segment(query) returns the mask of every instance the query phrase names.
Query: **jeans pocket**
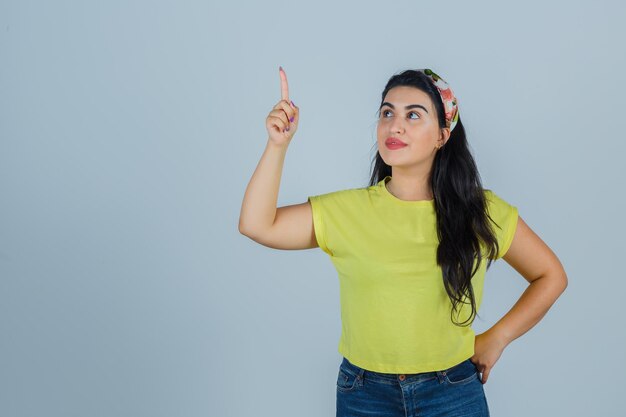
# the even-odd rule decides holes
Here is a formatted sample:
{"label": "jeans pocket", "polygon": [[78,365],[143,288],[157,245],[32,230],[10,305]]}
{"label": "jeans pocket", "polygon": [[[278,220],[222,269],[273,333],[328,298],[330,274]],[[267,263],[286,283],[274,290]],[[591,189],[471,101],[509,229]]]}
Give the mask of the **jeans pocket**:
{"label": "jeans pocket", "polygon": [[338,373],[337,382],[337,390],[342,392],[346,392],[351,391],[357,386],[358,379],[359,377],[351,372],[341,367],[340,368]]}
{"label": "jeans pocket", "polygon": [[445,371],[445,378],[447,382],[454,385],[458,385],[468,383],[474,380],[478,379],[478,370],[476,365],[468,359],[459,364],[450,368]]}

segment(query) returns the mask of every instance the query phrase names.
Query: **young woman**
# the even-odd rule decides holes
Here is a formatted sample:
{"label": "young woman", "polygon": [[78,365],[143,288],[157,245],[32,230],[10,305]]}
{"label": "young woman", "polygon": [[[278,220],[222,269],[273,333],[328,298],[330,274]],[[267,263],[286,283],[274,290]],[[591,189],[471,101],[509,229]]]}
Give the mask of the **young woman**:
{"label": "young woman", "polygon": [[[282,98],[267,115],[268,144],[244,194],[238,230],[260,244],[276,249],[302,249],[318,247],[328,254],[339,274],[342,328],[339,350],[343,357],[337,377],[337,416],[490,416],[483,385],[506,346],[538,323],[567,286],[567,276],[558,258],[519,216],[517,207],[506,202],[491,190],[482,187],[476,164],[469,150],[456,99],[449,85],[431,69],[407,70],[391,77],[384,89],[378,115],[376,156],[369,186],[336,191],[308,197],[307,202],[276,208],[281,173],[287,148],[299,125],[299,108],[289,98],[287,77],[280,67]],[[502,258],[530,283],[514,307],[486,332],[476,335],[470,327],[481,305],[484,276],[492,261]]]}

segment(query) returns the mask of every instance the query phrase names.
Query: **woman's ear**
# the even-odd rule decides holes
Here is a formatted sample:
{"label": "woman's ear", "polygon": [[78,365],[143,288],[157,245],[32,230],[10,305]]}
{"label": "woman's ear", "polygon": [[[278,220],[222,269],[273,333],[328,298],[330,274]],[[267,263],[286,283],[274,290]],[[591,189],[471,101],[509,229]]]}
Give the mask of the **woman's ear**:
{"label": "woman's ear", "polygon": [[442,128],[441,131],[440,138],[438,142],[440,147],[445,145],[447,142],[449,138],[451,133],[450,128],[449,128],[445,127],[447,128]]}

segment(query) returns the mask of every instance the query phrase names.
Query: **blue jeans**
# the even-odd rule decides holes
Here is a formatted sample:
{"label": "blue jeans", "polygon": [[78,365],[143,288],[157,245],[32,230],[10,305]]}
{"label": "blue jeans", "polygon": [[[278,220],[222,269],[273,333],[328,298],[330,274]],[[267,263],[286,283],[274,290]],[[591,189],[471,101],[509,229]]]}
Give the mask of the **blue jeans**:
{"label": "blue jeans", "polygon": [[468,359],[448,369],[414,374],[400,374],[382,373],[366,370],[351,363],[344,357],[340,366],[337,380],[336,417],[378,416],[384,417],[489,417],[489,410],[478,368]]}

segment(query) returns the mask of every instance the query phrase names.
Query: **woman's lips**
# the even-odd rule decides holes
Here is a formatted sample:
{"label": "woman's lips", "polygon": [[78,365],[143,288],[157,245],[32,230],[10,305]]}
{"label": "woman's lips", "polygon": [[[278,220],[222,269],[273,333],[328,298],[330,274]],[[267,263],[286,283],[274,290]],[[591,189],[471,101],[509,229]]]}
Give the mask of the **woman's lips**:
{"label": "woman's lips", "polygon": [[395,150],[403,148],[407,146],[406,144],[396,143],[392,143],[386,142],[385,144],[387,148],[391,150]]}
{"label": "woman's lips", "polygon": [[393,150],[404,148],[404,147],[408,145],[402,141],[398,138],[394,137],[389,137],[385,140],[385,144],[388,149]]}

